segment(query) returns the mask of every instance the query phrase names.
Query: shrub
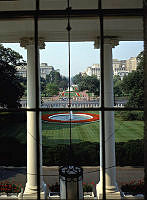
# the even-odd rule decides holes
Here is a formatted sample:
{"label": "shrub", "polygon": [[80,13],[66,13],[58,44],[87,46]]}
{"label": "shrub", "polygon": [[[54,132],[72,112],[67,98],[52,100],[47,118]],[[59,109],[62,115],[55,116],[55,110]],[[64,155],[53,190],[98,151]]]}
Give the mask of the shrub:
{"label": "shrub", "polygon": [[0,193],[20,193],[23,189],[22,185],[21,184],[17,184],[6,182],[1,182],[0,185]]}
{"label": "shrub", "polygon": [[116,144],[116,165],[119,166],[124,166],[128,165],[133,166],[143,166],[144,164],[144,145],[143,140],[132,140],[132,141],[117,143]]}
{"label": "shrub", "polygon": [[[124,166],[128,165],[133,166],[143,166],[144,164],[144,145],[143,140],[132,140],[132,141],[116,143],[116,165],[119,166]],[[80,166],[98,166],[100,165],[99,150],[99,143],[94,143],[87,142],[83,143],[72,144],[73,149],[72,164]],[[43,147],[43,159],[44,165],[59,165],[57,166],[66,165],[68,162],[69,156],[68,154],[69,146],[67,145],[58,145],[58,149],[51,148],[47,147]]]}
{"label": "shrub", "polygon": [[129,183],[125,184],[124,183],[121,187],[121,190],[126,194],[136,195],[139,194],[144,194],[144,181],[143,180],[139,180],[138,182],[133,181]]}
{"label": "shrub", "polygon": [[144,112],[142,111],[125,111],[127,112],[121,111],[120,113],[120,117],[124,120],[129,121],[130,119],[130,121],[134,120],[138,120],[143,121],[144,119]]}
{"label": "shrub", "polygon": [[[91,183],[87,183],[83,182],[83,192],[92,192],[93,191],[94,183],[93,182]],[[57,181],[56,183],[50,186],[49,184],[48,187],[51,192],[60,192],[60,185]]]}
{"label": "shrub", "polygon": [[56,182],[56,183],[50,186],[49,185],[49,190],[52,192],[60,192],[60,186],[58,182]]}
{"label": "shrub", "polygon": [[93,185],[91,184],[83,183],[83,192],[92,192],[93,190]]}

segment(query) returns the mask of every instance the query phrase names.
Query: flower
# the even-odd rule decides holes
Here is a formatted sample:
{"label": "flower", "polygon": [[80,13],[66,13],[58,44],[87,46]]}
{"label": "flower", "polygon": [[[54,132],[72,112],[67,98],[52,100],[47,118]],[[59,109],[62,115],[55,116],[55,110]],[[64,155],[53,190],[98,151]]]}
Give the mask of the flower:
{"label": "flower", "polygon": [[93,185],[95,185],[95,183],[93,182],[90,183]]}
{"label": "flower", "polygon": [[138,180],[140,181],[135,182],[137,181],[131,181],[130,183],[124,184],[121,186],[122,191],[125,193],[134,195],[139,194],[143,194],[144,192],[144,181],[142,180]]}

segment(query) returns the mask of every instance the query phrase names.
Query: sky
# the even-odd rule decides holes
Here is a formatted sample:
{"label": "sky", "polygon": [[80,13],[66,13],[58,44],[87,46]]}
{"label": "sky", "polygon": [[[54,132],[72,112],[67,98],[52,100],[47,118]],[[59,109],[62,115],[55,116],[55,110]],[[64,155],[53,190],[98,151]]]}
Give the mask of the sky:
{"label": "sky", "polygon": [[[99,64],[100,62],[100,53],[99,49],[94,49],[94,43],[92,42],[71,42],[71,76],[75,76],[74,75],[79,73],[80,72],[84,72],[88,66],[92,66],[94,64]],[[49,42],[51,43],[46,43],[45,42],[46,46],[44,50],[40,50],[40,62],[43,63],[47,63],[47,64],[52,66],[56,69],[60,69],[60,71],[61,75],[68,76],[68,48],[67,43],[61,42]],[[113,49],[113,59],[124,60],[128,59],[131,57],[136,57],[143,49],[143,42],[137,41],[133,42],[120,42],[119,45],[114,48]],[[24,60],[27,61],[27,53],[26,49],[22,48],[18,43],[4,43],[3,46],[11,48],[16,51],[20,53],[19,54],[23,56]]]}

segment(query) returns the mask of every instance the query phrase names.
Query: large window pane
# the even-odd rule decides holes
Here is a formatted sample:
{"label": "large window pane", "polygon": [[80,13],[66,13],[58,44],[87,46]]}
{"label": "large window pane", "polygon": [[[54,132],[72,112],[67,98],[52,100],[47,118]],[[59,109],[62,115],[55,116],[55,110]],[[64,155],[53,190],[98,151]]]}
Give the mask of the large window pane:
{"label": "large window pane", "polygon": [[[143,22],[141,17],[124,17],[114,18],[108,17],[110,18],[104,18],[104,47],[106,47],[104,50],[104,63],[105,71],[104,75],[106,95],[107,106],[111,107],[110,101],[114,102],[114,106],[121,107],[127,106],[128,107],[139,108],[143,107],[144,96],[143,95],[144,84],[143,79],[143,53],[141,53],[143,50]],[[113,84],[110,91],[109,79],[112,75],[113,79]],[[109,97],[112,90],[113,87],[113,97]],[[110,69],[111,61],[112,63],[112,69]],[[112,47],[112,55],[110,53]],[[107,47],[111,48],[109,51]],[[110,56],[112,58],[112,62],[111,60]]]}

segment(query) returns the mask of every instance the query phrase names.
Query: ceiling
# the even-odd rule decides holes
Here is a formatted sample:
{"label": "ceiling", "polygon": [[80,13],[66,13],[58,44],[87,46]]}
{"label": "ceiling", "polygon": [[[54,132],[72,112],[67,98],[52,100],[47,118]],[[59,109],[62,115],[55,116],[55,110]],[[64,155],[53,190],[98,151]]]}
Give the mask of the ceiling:
{"label": "ceiling", "polygon": [[[143,22],[142,17],[104,17],[104,36],[115,37],[122,41],[135,41],[143,40]],[[19,19],[6,19],[0,20],[0,42],[20,42],[21,39],[25,37],[34,37],[34,23],[33,19]],[[71,41],[95,41],[100,34],[99,22],[99,18],[92,18],[86,17],[84,18],[73,18],[71,21],[72,30],[71,33]],[[43,38],[45,42],[54,42],[67,41],[67,33],[66,29],[67,23],[67,19],[53,19],[46,18],[42,19],[39,19],[39,37]],[[0,1],[0,11],[26,10],[35,10],[35,0],[24,0],[8,1]],[[142,8],[142,0],[102,0],[102,7],[107,9],[111,9],[113,8],[117,9],[124,8]],[[66,9],[67,0],[40,0],[40,9],[44,10],[62,10]],[[98,4],[97,0],[71,0],[70,3],[73,9],[96,9]]]}

